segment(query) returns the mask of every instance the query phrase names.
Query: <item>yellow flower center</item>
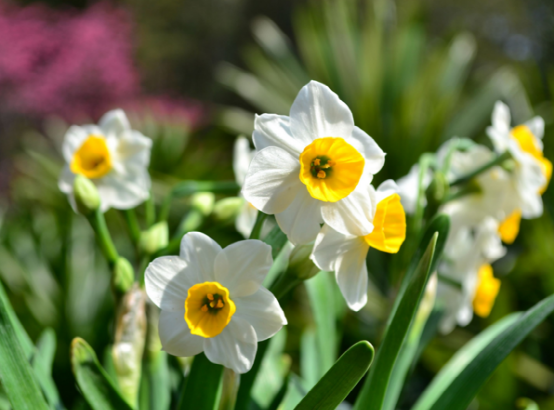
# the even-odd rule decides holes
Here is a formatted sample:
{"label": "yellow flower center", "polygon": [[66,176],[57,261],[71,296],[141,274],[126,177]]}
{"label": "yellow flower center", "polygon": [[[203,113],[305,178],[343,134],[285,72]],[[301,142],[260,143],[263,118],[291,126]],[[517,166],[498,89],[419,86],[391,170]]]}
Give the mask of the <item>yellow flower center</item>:
{"label": "yellow flower center", "polygon": [[539,193],[543,193],[547,187],[552,175],[552,163],[544,157],[543,153],[539,146],[536,138],[528,127],[524,125],[515,126],[511,131],[511,137],[517,141],[522,151],[523,151],[533,156],[539,163],[546,180],[545,185],[540,189]]}
{"label": "yellow flower center", "polygon": [[397,194],[393,194],[382,200],[378,203],[373,222],[374,230],[363,239],[372,247],[384,252],[391,253],[397,253],[405,239],[406,235],[406,218],[404,209],[400,201],[400,196]]}
{"label": "yellow flower center", "polygon": [[317,139],[305,148],[300,157],[301,168],[299,178],[306,186],[311,196],[316,199],[327,202],[336,202],[348,196],[356,187],[362,175],[365,162],[364,158],[356,149],[341,138],[326,137]]}
{"label": "yellow flower center", "polygon": [[483,264],[480,268],[478,273],[479,281],[473,300],[473,308],[475,313],[481,317],[487,317],[491,311],[500,288],[500,280],[494,277],[492,268],[490,264]]}
{"label": "yellow flower center", "polygon": [[112,166],[110,153],[104,138],[94,135],[90,135],[87,139],[74,154],[70,167],[70,168],[73,173],[82,175],[90,179],[100,178],[106,175],[111,170]]}
{"label": "yellow flower center", "polygon": [[188,291],[188,295],[185,301],[185,313],[184,318],[191,331],[192,334],[207,338],[218,336],[228,324],[236,310],[235,304],[229,297],[229,290],[217,282],[205,282],[192,286]]}
{"label": "yellow flower center", "polygon": [[498,232],[502,241],[507,244],[512,244],[516,238],[519,232],[520,224],[522,215],[521,210],[517,209],[506,218],[499,224]]}

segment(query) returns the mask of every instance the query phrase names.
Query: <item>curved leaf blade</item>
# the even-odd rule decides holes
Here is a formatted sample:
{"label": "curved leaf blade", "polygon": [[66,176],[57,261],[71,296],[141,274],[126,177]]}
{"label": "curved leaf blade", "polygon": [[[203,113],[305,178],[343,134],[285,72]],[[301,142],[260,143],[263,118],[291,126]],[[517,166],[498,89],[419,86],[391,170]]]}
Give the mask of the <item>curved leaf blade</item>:
{"label": "curved leaf blade", "polygon": [[348,394],[357,384],[369,368],[373,360],[374,354],[374,350],[371,344],[366,341],[361,341],[349,348],[336,362],[312,389],[308,393],[296,407],[295,410],[309,410],[313,409],[324,410],[333,410],[345,399]]}
{"label": "curved leaf blade", "polygon": [[190,373],[185,382],[185,386],[180,399],[179,410],[213,410],[218,409],[221,394],[223,373],[223,366],[210,362],[203,352],[194,357]]}

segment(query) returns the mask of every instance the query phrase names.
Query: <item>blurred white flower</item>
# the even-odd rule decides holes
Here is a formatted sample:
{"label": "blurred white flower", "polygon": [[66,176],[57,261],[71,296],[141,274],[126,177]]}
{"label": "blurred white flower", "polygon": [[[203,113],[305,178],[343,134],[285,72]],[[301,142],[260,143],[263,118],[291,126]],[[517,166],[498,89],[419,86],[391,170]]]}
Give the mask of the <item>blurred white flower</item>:
{"label": "blurred white flower", "polygon": [[[233,167],[236,181],[242,188],[250,164],[256,150],[251,150],[249,140],[241,136],[235,141],[233,155]],[[245,238],[249,237],[255,224],[258,211],[252,204],[245,200],[235,221],[235,227]]]}
{"label": "blurred white flower", "polygon": [[100,209],[104,212],[110,208],[127,209],[137,206],[148,198],[151,182],[147,169],[149,164],[152,141],[137,131],[131,129],[128,119],[122,110],[114,110],[105,114],[100,120],[98,125],[71,126],[66,133],[62,149],[66,165],[61,174],[59,181],[59,187],[61,191],[67,194],[73,209],[77,212],[73,191],[73,182],[76,175],[82,175],[92,181],[97,187],[101,202]]}
{"label": "blurred white flower", "polygon": [[372,201],[377,204],[375,212],[371,215],[374,227],[373,231],[369,234],[364,236],[358,236],[340,233],[326,224],[317,236],[311,257],[318,268],[328,271],[334,271],[338,285],[350,309],[357,311],[361,309],[367,302],[368,273],[366,263],[366,258],[370,247],[389,253],[397,253],[406,236],[406,225],[405,214],[398,191],[398,187],[393,180],[387,180],[378,187],[377,192],[370,184],[367,189]]}
{"label": "blurred white flower", "polygon": [[[420,168],[418,164],[413,165],[408,174],[397,180],[398,192],[401,198],[401,202],[407,214],[414,214],[416,209],[419,186],[419,176]],[[431,170],[427,170],[423,177],[422,186],[423,191],[425,191],[431,182],[432,178],[432,174]],[[424,197],[424,205],[426,201]]]}
{"label": "blurred white flower", "polygon": [[314,240],[320,229],[320,224],[324,222],[341,233],[362,236],[372,232],[371,216],[374,205],[368,195],[367,186],[371,181],[374,174],[382,168],[385,155],[372,138],[355,126],[350,109],[325,85],[312,81],[301,89],[290,110],[290,117],[268,114],[256,117],[253,138],[257,150],[246,177],[242,192],[246,199],[257,208],[268,214],[275,214],[277,222],[293,244],[304,244]]}
{"label": "blurred white flower", "polygon": [[511,154],[514,164],[512,172],[520,206],[521,215],[525,218],[535,218],[542,215],[543,207],[541,196],[547,186],[552,174],[552,163],[544,157],[542,140],[544,132],[544,121],[539,115],[522,125],[511,128],[511,117],[509,109],[504,103],[498,101],[495,105],[492,116],[492,125],[486,129],[497,153],[501,154],[507,151]]}
{"label": "blurred white flower", "polygon": [[148,296],[161,310],[159,321],[159,335],[163,348],[167,353],[177,356],[193,356],[203,351],[211,362],[223,365],[238,373],[245,373],[251,368],[255,358],[258,342],[270,338],[288,323],[275,296],[261,285],[272,264],[271,247],[258,240],[248,240],[237,242],[223,249],[214,241],[203,233],[191,232],[183,237],[179,256],[168,256],[155,259],[148,267],[145,274],[145,285]]}

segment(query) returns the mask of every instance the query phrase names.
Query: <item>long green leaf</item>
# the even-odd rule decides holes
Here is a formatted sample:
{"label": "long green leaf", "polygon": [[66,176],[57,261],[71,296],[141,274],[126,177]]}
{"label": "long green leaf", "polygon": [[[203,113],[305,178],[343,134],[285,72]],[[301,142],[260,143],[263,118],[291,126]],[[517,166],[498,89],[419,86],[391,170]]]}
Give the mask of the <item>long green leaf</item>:
{"label": "long green leaf", "polygon": [[0,379],[14,410],[42,410],[48,408],[25,354],[14,329],[9,312],[11,309],[4,298],[0,298]]}
{"label": "long green leaf", "polygon": [[190,373],[187,377],[178,408],[181,410],[213,410],[218,409],[221,393],[223,370],[223,366],[210,362],[207,358],[204,353],[197,354],[193,361]]}
{"label": "long green leaf", "polygon": [[522,314],[518,312],[510,314],[489,327],[475,337],[456,353],[434,378],[430,385],[426,389],[411,410],[427,410],[432,406],[472,360],[495,338],[502,332],[516,321]]}
{"label": "long green leaf", "polygon": [[432,238],[415,271],[405,292],[400,295],[401,299],[387,330],[377,355],[375,364],[372,368],[355,405],[355,410],[378,410],[382,409],[388,383],[400,350],[407,336],[414,319],[429,276],[435,248],[437,241],[438,233],[435,233]]}
{"label": "long green leaf", "polygon": [[37,350],[33,358],[33,368],[40,386],[50,406],[59,409],[64,408],[62,406],[57,388],[51,376],[56,347],[56,335],[53,329],[49,328],[42,333],[37,342]]}
{"label": "long green leaf", "polygon": [[348,394],[357,384],[370,367],[374,356],[374,350],[371,344],[366,341],[360,341],[348,349],[337,361],[321,379],[308,393],[295,409],[298,410],[309,410],[313,409],[324,410],[330,410],[334,409],[345,399]]}
{"label": "long green leaf", "polygon": [[549,315],[554,311],[554,294],[544,299],[522,315],[511,326],[504,330],[485,347],[461,372],[444,391],[429,409],[437,410],[441,409],[458,410],[463,410],[467,408],[473,398],[495,369],[522,340]]}
{"label": "long green leaf", "polygon": [[121,396],[116,386],[102,367],[99,362],[95,353],[85,340],[78,338],[72,340],[71,349],[71,359],[73,371],[80,389],[89,405],[95,410],[128,410],[132,409],[126,401]]}

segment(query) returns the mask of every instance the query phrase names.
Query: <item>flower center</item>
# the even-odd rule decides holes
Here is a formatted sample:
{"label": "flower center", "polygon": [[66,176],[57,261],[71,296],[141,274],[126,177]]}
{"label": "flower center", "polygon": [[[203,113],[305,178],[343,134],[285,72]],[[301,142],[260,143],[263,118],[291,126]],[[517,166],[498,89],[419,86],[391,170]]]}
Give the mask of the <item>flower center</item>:
{"label": "flower center", "polygon": [[478,316],[487,317],[491,311],[500,288],[500,280],[494,277],[492,268],[490,264],[485,264],[480,267],[478,274],[479,282],[473,300],[473,307],[474,311]]}
{"label": "flower center", "polygon": [[377,206],[373,222],[374,230],[369,234],[364,236],[364,240],[372,247],[384,252],[391,253],[397,253],[405,239],[406,235],[406,218],[404,209],[400,201],[400,196],[397,194],[393,194],[380,201]]}
{"label": "flower center", "polygon": [[90,135],[75,153],[70,166],[71,171],[76,174],[80,174],[90,179],[100,178],[106,175],[111,170],[112,166],[110,153],[104,138],[99,136]]}
{"label": "flower center", "polygon": [[498,232],[502,241],[507,244],[512,244],[516,238],[519,232],[520,224],[522,215],[521,210],[517,209],[501,222],[498,228]]}
{"label": "flower center", "polygon": [[365,161],[362,155],[342,138],[326,137],[317,139],[305,148],[299,158],[301,166],[299,178],[306,186],[311,196],[316,199],[327,202],[336,202],[348,196],[357,186],[363,172]]}
{"label": "flower center", "polygon": [[185,313],[184,318],[191,331],[192,334],[207,338],[215,337],[222,332],[224,328],[228,325],[237,308],[234,303],[229,297],[229,290],[217,282],[205,282],[192,286],[188,291],[188,295],[185,301]]}
{"label": "flower center", "polygon": [[543,193],[547,187],[552,175],[552,163],[544,157],[542,150],[539,145],[537,139],[528,127],[524,125],[520,125],[513,128],[510,133],[511,137],[517,141],[522,151],[531,155],[539,162],[543,173],[546,179],[545,185],[540,189],[539,193]]}

